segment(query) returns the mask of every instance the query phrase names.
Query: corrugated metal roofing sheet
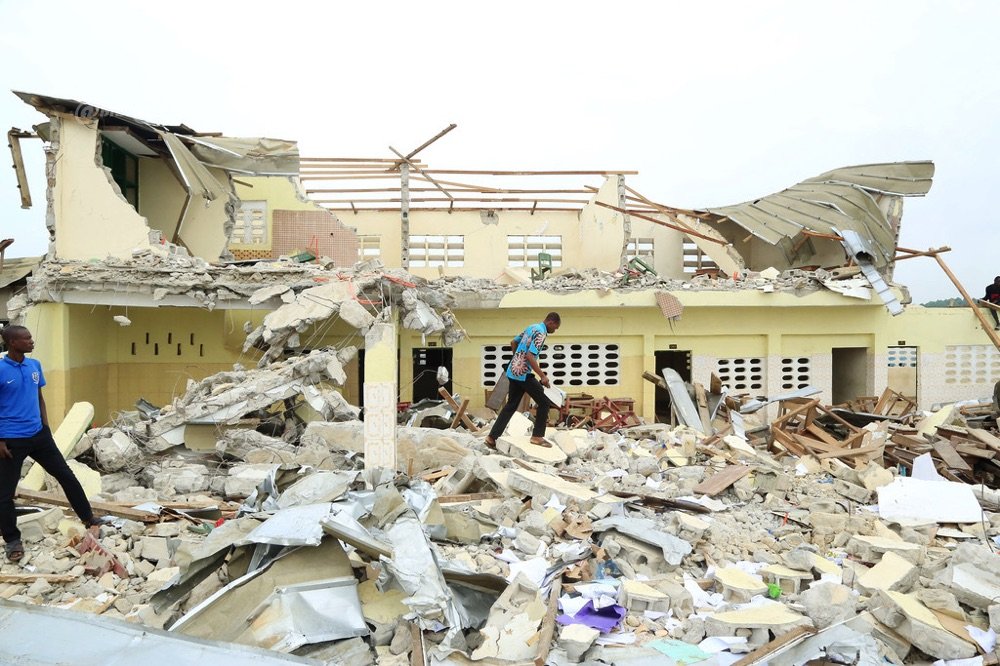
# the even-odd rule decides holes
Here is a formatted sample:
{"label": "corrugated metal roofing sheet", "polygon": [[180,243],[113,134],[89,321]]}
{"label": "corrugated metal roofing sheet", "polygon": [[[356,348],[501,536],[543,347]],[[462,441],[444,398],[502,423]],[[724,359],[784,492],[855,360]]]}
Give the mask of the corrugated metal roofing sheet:
{"label": "corrugated metal roofing sheet", "polygon": [[935,166],[929,161],[850,166],[830,171],[771,195],[733,206],[706,209],[713,215],[731,220],[760,238],[776,246],[804,231],[837,235],[837,229],[854,231],[878,251],[877,264],[882,265],[893,259],[895,247],[895,234],[876,200],[877,196],[924,196],[931,187]]}

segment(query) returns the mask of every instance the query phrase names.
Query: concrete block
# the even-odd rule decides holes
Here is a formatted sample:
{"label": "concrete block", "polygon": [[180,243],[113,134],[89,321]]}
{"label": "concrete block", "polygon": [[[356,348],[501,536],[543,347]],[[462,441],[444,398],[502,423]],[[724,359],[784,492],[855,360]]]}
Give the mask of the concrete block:
{"label": "concrete block", "polygon": [[759,576],[749,574],[736,567],[727,567],[716,570],[715,575],[717,587],[721,587],[724,600],[735,603],[741,603],[748,602],[753,596],[766,594],[768,590],[767,586]]}
{"label": "concrete block", "polygon": [[670,599],[667,595],[645,583],[636,580],[624,579],[619,592],[619,603],[630,611],[637,613],[648,611],[667,612],[670,608]]}
{"label": "concrete block", "polygon": [[933,612],[921,603],[915,596],[886,590],[877,590],[873,596],[870,605],[871,612],[878,620],[894,630],[914,646],[933,658],[947,660],[972,658],[977,651],[974,645],[954,635],[943,626]]}
{"label": "concrete block", "polygon": [[857,587],[866,593],[871,594],[878,589],[902,592],[908,592],[919,577],[919,569],[910,561],[889,550],[885,553],[877,564],[859,577],[856,581]]}
{"label": "concrete block", "polygon": [[600,543],[623,572],[628,576],[643,575],[649,577],[656,576],[675,568],[666,562],[661,549],[628,536],[616,533],[612,536],[606,536]]}
{"label": "concrete block", "polygon": [[804,571],[788,567],[778,564],[773,564],[764,568],[759,572],[765,582],[775,584],[779,586],[783,594],[797,594],[803,586],[813,581],[814,576],[811,570]]}
{"label": "concrete block", "polygon": [[146,560],[154,562],[169,561],[170,557],[167,538],[163,537],[147,536],[141,538],[141,557]]}
{"label": "concrete block", "polygon": [[711,614],[705,620],[705,628],[709,636],[748,636],[748,649],[753,650],[770,642],[772,633],[778,637],[798,627],[811,627],[812,623],[810,619],[777,602],[767,600],[746,609]]}
{"label": "concrete block", "polygon": [[1000,634],[1000,604],[994,604],[989,606],[988,613],[990,628],[999,634]]}

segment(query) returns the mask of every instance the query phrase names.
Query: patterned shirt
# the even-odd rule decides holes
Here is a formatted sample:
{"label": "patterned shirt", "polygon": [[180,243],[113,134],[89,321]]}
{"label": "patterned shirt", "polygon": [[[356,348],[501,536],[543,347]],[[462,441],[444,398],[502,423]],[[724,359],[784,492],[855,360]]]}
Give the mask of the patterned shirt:
{"label": "patterned shirt", "polygon": [[509,379],[517,381],[524,381],[531,372],[531,367],[528,361],[528,354],[532,355],[537,359],[546,339],[548,332],[544,321],[529,326],[513,340],[518,343],[512,359],[508,366],[506,374]]}

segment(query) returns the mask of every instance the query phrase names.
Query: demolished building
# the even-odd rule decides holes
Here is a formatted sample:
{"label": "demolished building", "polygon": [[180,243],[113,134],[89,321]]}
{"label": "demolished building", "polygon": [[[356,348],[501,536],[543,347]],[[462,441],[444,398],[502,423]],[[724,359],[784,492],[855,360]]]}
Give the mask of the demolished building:
{"label": "demolished building", "polygon": [[[35,331],[47,370],[49,410],[67,416],[59,445],[103,472],[89,493],[117,523],[95,545],[51,509],[26,515],[29,570],[0,569],[0,597],[101,614],[100,631],[117,632],[116,619],[171,631],[144,639],[162,654],[185,654],[231,644],[268,649],[294,663],[662,663],[801,663],[825,654],[846,663],[968,657],[984,652],[1000,614],[990,593],[996,574],[997,497],[965,481],[996,478],[997,438],[954,408],[918,419],[918,406],[990,393],[994,352],[968,312],[931,313],[909,305],[905,289],[892,283],[893,262],[916,253],[897,248],[904,197],[928,193],[934,166],[926,162],[845,167],[744,205],[684,211],[657,203],[626,185],[627,171],[513,172],[433,169],[412,153],[380,158],[299,158],[294,142],[226,137],[151,123],[65,99],[20,94],[49,119],[35,130],[47,150],[49,253],[9,309]],[[514,420],[494,452],[476,440],[512,334],[551,310],[561,311],[564,324],[541,359],[551,378],[570,394],[560,415],[580,427],[549,431],[552,449],[531,445],[524,417]],[[934,503],[906,478],[925,469],[918,456],[945,474],[950,498],[933,516],[890,514],[890,510]],[[430,416],[452,426],[443,430],[399,425],[398,413],[426,416],[416,403],[448,397]],[[45,505],[44,479],[26,479],[21,498]],[[852,402],[865,424],[852,424],[828,405]],[[548,177],[600,179],[585,186],[536,184]],[[469,184],[469,178],[528,178],[529,184]],[[930,320],[952,326],[945,341]],[[55,610],[61,633],[74,631]]]}

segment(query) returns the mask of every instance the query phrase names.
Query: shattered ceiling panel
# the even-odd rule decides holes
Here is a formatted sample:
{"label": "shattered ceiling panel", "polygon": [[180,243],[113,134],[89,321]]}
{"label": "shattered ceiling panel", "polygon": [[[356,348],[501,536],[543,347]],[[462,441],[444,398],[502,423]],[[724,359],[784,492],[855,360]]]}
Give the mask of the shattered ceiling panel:
{"label": "shattered ceiling panel", "polygon": [[895,248],[895,233],[878,204],[877,196],[923,196],[930,190],[934,169],[932,161],[861,165],[841,168],[804,181],[783,191],[741,204],[706,210],[720,219],[730,219],[754,235],[774,245],[805,231],[823,234],[836,234],[836,229],[854,231],[877,250],[876,263],[881,266],[892,260]]}

